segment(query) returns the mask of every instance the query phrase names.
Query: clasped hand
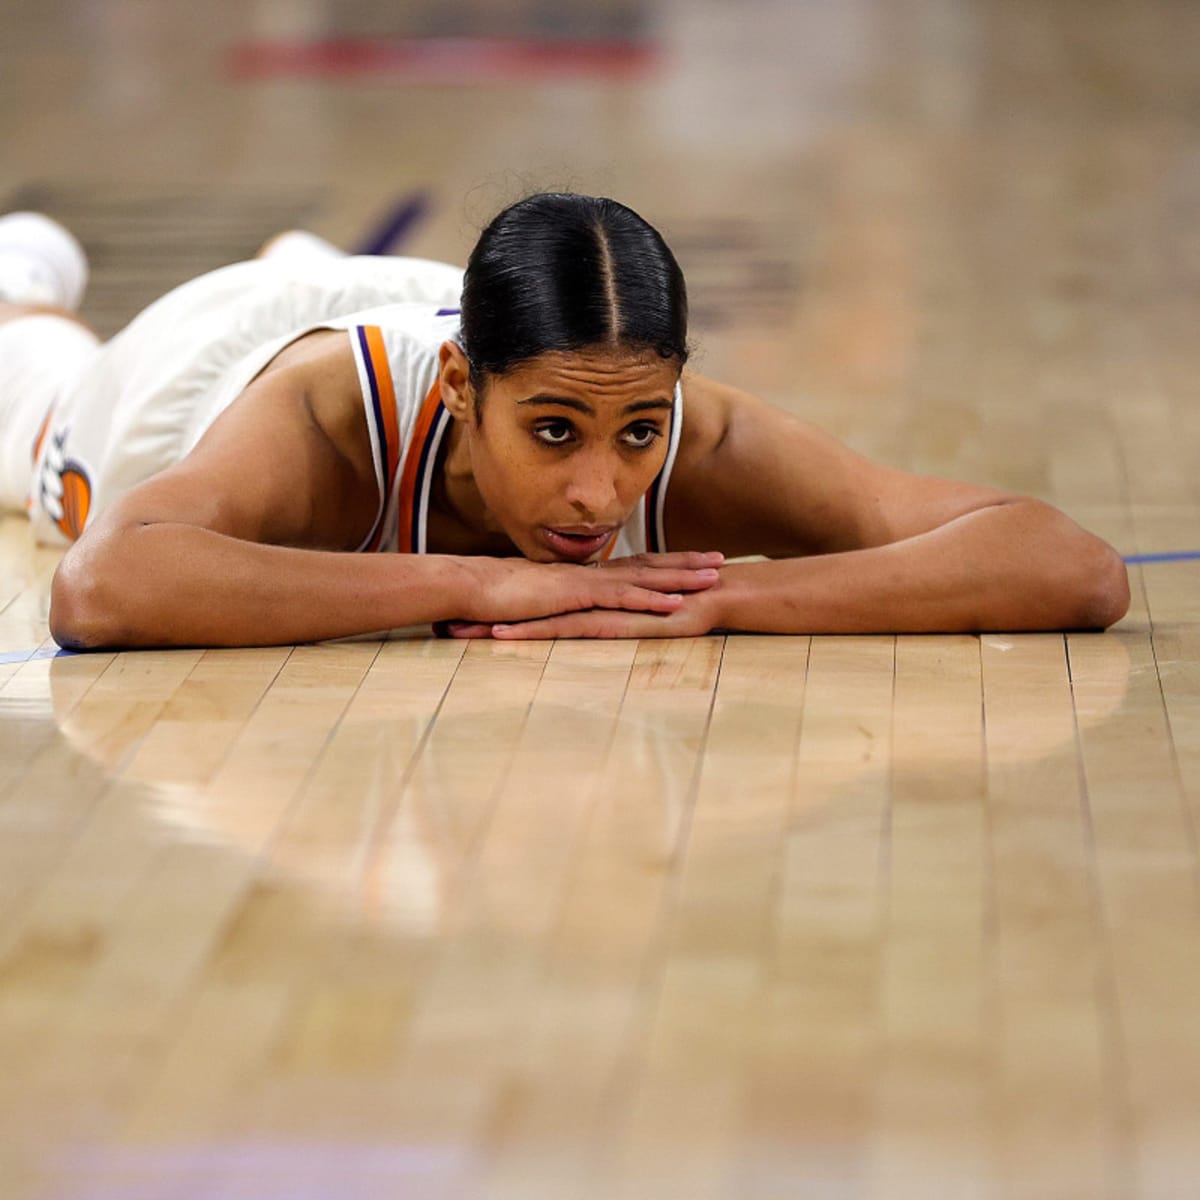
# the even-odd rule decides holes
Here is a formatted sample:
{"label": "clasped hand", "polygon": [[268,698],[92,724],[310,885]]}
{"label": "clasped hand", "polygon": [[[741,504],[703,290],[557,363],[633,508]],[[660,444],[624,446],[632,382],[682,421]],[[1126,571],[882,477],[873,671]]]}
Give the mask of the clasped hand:
{"label": "clasped hand", "polygon": [[438,632],[456,638],[528,639],[677,637],[703,635],[719,624],[714,596],[724,558],[719,552],[645,553],[597,565],[543,564],[520,559],[477,559],[480,575],[472,609],[463,619],[439,623]]}

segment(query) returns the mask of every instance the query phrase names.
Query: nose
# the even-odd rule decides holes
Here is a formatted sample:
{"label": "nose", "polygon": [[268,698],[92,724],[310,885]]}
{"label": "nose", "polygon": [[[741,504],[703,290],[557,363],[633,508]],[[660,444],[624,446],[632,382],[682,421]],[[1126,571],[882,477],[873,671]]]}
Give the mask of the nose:
{"label": "nose", "polygon": [[618,496],[616,476],[616,468],[609,455],[598,452],[584,452],[571,457],[571,470],[566,489],[566,499],[581,516],[588,520],[612,518]]}

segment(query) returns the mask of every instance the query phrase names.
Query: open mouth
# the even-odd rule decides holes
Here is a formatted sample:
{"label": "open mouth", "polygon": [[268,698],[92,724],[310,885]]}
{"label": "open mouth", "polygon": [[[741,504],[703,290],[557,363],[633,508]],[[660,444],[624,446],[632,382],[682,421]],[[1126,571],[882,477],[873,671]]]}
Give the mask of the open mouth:
{"label": "open mouth", "polygon": [[578,562],[586,561],[604,549],[613,536],[614,528],[608,527],[593,531],[584,532],[550,528],[546,527],[541,530],[544,542],[559,557]]}

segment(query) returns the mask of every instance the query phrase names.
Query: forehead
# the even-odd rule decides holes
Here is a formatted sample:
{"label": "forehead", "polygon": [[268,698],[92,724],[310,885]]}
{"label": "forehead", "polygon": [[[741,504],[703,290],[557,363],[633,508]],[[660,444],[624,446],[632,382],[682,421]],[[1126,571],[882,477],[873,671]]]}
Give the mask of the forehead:
{"label": "forehead", "polygon": [[548,352],[520,364],[494,381],[515,398],[536,393],[560,393],[564,395],[601,397],[606,394],[621,395],[634,391],[643,399],[652,393],[669,397],[679,376],[678,365],[650,351],[633,353],[626,350],[609,350],[601,348],[567,352]]}

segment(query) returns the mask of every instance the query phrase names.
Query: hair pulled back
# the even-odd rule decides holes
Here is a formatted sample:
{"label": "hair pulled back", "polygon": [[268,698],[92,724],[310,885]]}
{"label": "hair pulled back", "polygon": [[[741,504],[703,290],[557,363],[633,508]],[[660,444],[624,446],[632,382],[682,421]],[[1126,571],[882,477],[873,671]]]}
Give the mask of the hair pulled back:
{"label": "hair pulled back", "polygon": [[685,281],[677,261],[661,235],[633,210],[611,199],[543,192],[505,208],[484,230],[469,258],[462,295],[461,338],[477,394],[481,394],[487,375],[500,375],[543,353],[599,347],[655,353],[682,366],[687,358],[687,302]]}

